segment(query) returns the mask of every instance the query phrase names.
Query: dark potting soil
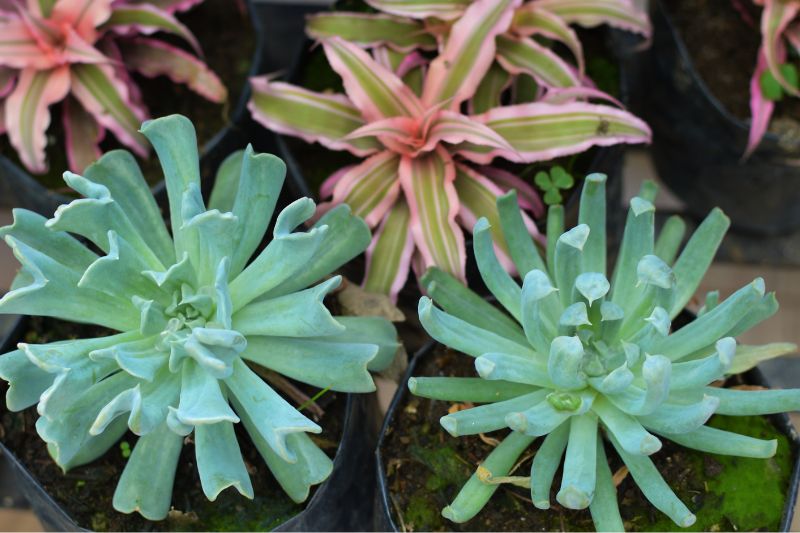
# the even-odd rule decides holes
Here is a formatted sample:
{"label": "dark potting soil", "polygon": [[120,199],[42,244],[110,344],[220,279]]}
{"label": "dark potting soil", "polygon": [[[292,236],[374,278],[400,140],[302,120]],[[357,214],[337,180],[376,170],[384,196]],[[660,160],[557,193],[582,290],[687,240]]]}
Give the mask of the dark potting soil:
{"label": "dark potting soil", "polygon": [[[182,114],[191,119],[197,132],[198,142],[201,147],[225,127],[229,120],[229,115],[245,85],[256,45],[256,39],[248,13],[239,8],[240,2],[232,0],[206,0],[187,13],[178,14],[178,18],[195,34],[205,55],[205,62],[219,77],[228,91],[228,101],[224,104],[215,104],[194,93],[182,84],[175,83],[165,76],[149,78],[134,73],[133,78],[142,92],[143,99],[152,117],[156,118],[172,114]],[[47,133],[47,160],[49,164],[49,172],[34,177],[48,188],[63,194],[73,194],[63,181],[62,174],[68,169],[64,143],[64,133],[61,121],[61,104],[51,106],[51,125]],[[163,180],[161,167],[153,151],[147,159],[137,158],[145,177],[151,185]],[[0,137],[0,153],[10,159],[23,168],[6,135]],[[104,152],[125,147],[119,143],[111,132],[107,132],[100,149]],[[181,40],[159,33],[158,38],[185,49],[185,44]]]}
{"label": "dark potting soil", "polygon": [[[743,16],[734,6],[734,0],[663,0],[691,56],[694,67],[713,95],[732,113],[740,119],[749,120],[751,115],[749,104],[750,93],[749,86],[761,40],[759,25],[761,10],[748,0],[738,1],[747,14]],[[793,133],[800,136],[800,99],[787,96],[777,103],[769,131],[780,134]]]}
{"label": "dark potting soil", "polygon": [[[203,493],[194,459],[192,436],[187,437],[179,462],[173,492],[172,510],[166,520],[156,522],[148,521],[136,513],[124,514],[113,511],[112,500],[115,488],[137,436],[129,432],[103,456],[91,463],[63,473],[48,454],[45,444],[37,434],[34,425],[38,416],[35,406],[18,413],[8,412],[0,401],[0,439],[16,456],[47,491],[81,527],[98,531],[270,531],[303,510],[305,504],[295,504],[282,490],[240,424],[235,425],[240,448],[254,488],[255,500],[248,500],[232,488],[223,491],[215,502],[209,502]],[[345,402],[345,396],[329,391],[315,401],[325,413],[321,418],[313,417],[323,428],[322,434],[309,436],[331,457],[335,455],[342,432]],[[107,335],[112,332],[93,326],[82,326],[48,318],[32,317],[24,341],[30,343],[44,343],[59,340]],[[320,391],[295,382],[298,388],[311,397]],[[0,394],[5,395],[7,384],[0,380]]]}
{"label": "dark potting soil", "polygon": [[[502,484],[479,515],[465,524],[455,524],[442,517],[440,511],[452,501],[462,486],[496,445],[495,439],[502,440],[507,431],[489,433],[485,435],[453,438],[440,427],[439,418],[459,405],[416,397],[409,394],[397,409],[381,450],[386,473],[394,523],[403,531],[595,531],[589,511],[574,511],[563,508],[554,500],[561,476],[560,468],[555,478],[550,510],[542,511],[533,507],[528,489]],[[760,438],[778,439],[778,453],[771,459],[750,459],[707,454],[684,448],[663,439],[664,447],[651,458],[669,485],[697,516],[697,523],[687,531],[778,530],[791,477],[792,460],[789,440],[764,417],[715,417],[708,425]],[[675,531],[679,528],[646,500],[611,446],[607,445],[607,454],[618,483],[618,497],[626,531]],[[476,376],[470,357],[440,347],[419,362],[414,372],[415,376]],[[540,439],[522,455],[513,475],[527,476]]]}

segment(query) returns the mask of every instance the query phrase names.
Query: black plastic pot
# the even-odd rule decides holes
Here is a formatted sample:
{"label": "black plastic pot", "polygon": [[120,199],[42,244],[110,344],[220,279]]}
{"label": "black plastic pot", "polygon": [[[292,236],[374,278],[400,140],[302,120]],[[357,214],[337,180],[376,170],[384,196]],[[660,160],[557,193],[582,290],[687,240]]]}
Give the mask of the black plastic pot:
{"label": "black plastic pot", "polygon": [[[732,115],[710,91],[693,66],[689,53],[670,17],[664,1],[654,0],[652,11],[654,38],[643,68],[641,113],[654,131],[653,155],[660,178],[685,201],[692,216],[703,217],[715,206],[722,208],[731,218],[736,229],[762,235],[778,235],[800,228],[800,211],[796,207],[800,201],[800,189],[796,186],[800,177],[800,149],[782,146],[777,135],[768,133],[748,160],[741,161],[747,142],[749,124]],[[755,65],[738,65],[749,70]],[[749,91],[749,87],[742,87],[741,91]]]}
{"label": "black plastic pot", "polygon": [[[325,482],[319,485],[303,511],[277,527],[275,531],[362,531],[371,529],[371,520],[373,504],[372,495],[375,482],[374,462],[372,458],[380,422],[376,396],[372,394],[347,394],[342,436],[334,460],[333,472]],[[5,460],[19,492],[26,499],[46,530],[51,531],[87,531],[76,523],[65,509],[56,502],[11,451],[0,442],[0,454]],[[24,317],[18,317],[16,323],[0,347],[0,353],[5,353],[14,349],[26,329],[27,321]]]}
{"label": "black plastic pot", "polygon": [[[9,208],[25,208],[49,217],[59,205],[69,202],[68,198],[63,194],[47,189],[35,177],[6,157],[0,154],[0,207]],[[247,109],[247,103],[250,97],[250,85],[246,81],[240,94],[232,108],[227,126],[219,132],[201,148],[201,172],[205,179],[204,186],[209,184],[215,170],[226,156],[235,150],[244,148],[255,130],[255,126]],[[264,71],[268,68],[268,59],[266,51],[267,35],[263,26],[266,17],[254,0],[247,0],[248,11],[256,38],[256,45],[250,68],[248,77]],[[152,187],[153,194],[159,199],[166,195],[165,184],[161,181]],[[274,148],[262,140],[255,146],[256,150],[275,152]]]}
{"label": "black plastic pot", "polygon": [[[387,458],[383,457],[382,449],[385,438],[394,421],[398,409],[410,393],[405,385],[414,374],[416,367],[422,359],[430,355],[439,344],[433,341],[414,355],[385,415],[374,456],[377,475],[377,483],[374,499],[374,515],[373,530],[378,531],[400,531],[392,516],[393,506],[387,482],[386,472]],[[792,518],[800,484],[800,436],[786,413],[767,416],[775,426],[788,437],[792,444],[794,460],[789,490],[786,497],[786,502],[780,524],[780,531],[791,531]],[[743,374],[745,381],[750,384],[768,387],[768,383],[757,367]]]}

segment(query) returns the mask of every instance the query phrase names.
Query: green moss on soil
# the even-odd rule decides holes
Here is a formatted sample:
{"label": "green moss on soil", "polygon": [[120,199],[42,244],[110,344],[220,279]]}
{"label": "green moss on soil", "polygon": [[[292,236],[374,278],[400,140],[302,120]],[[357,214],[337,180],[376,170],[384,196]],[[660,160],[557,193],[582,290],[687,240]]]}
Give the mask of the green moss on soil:
{"label": "green moss on soil", "polygon": [[[385,464],[394,521],[409,531],[593,531],[594,527],[589,512],[564,509],[554,501],[561,475],[560,468],[556,475],[549,511],[539,511],[532,506],[529,490],[504,485],[499,488],[485,508],[472,520],[464,524],[451,523],[441,516],[441,510],[452,501],[477,466],[490,452],[493,447],[476,436],[453,438],[441,429],[437,421],[452,404],[408,396],[398,407],[397,414],[381,449]],[[679,498],[697,515],[697,523],[685,531],[773,531],[779,529],[795,460],[788,437],[778,430],[768,417],[741,417],[715,416],[707,423],[713,427],[762,439],[778,439],[777,454],[771,459],[752,459],[709,454],[685,448],[665,440],[663,449],[651,457],[660,473]],[[628,474],[620,484],[617,491],[622,515],[627,531],[674,531],[680,528],[649,503]],[[475,375],[468,357],[453,357],[453,352],[443,350],[417,366],[416,375]],[[528,475],[532,458],[539,444],[540,438],[531,446],[515,475]],[[613,473],[619,471],[623,463],[609,445],[606,450]],[[506,432],[493,432],[486,436],[502,440]]]}

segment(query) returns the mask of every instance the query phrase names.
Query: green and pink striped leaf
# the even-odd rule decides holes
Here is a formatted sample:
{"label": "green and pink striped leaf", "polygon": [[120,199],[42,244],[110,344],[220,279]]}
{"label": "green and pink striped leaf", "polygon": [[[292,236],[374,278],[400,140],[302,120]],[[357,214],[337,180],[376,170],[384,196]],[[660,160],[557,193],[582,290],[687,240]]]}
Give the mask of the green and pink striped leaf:
{"label": "green and pink striped leaf", "polygon": [[767,69],[787,92],[795,96],[800,96],[800,91],[786,80],[780,68],[785,56],[785,51],[782,37],[789,25],[797,16],[800,11],[800,2],[793,0],[764,0],[764,8],[762,13],[761,22],[762,45],[761,49],[766,61]]}
{"label": "green and pink striped leaf", "polygon": [[336,37],[322,41],[330,65],[342,78],[346,93],[367,121],[402,116],[416,117],[423,114],[424,110],[419,99],[407,85],[394,73],[377,62],[366,52],[355,45]]}
{"label": "green and pink striped leaf", "polygon": [[113,132],[117,139],[137,153],[143,156],[148,154],[148,144],[139,131],[139,125],[147,118],[144,110],[136,106],[124,81],[119,79],[110,65],[83,65],[72,65],[71,74],[72,94],[102,127]]}
{"label": "green and pink striped leaf", "polygon": [[137,71],[147,77],[152,78],[163,75],[169,77],[173,82],[185,84],[193,91],[212,102],[221,103],[227,101],[227,90],[215,73],[209,69],[206,64],[194,56],[179,48],[157,39],[141,37],[126,40],[121,50],[127,67]]}
{"label": "green and pink striped leaf", "polygon": [[125,4],[136,5],[145,5],[150,4],[162,10],[172,13],[188,11],[190,9],[203,2],[205,0],[128,0]]}
{"label": "green and pink striped leaf", "polygon": [[478,121],[473,120],[469,117],[457,112],[443,110],[437,113],[428,133],[428,142],[425,149],[430,151],[437,145],[442,142],[455,145],[467,142],[472,144],[485,146],[503,150],[513,151],[514,149],[504,138],[489,127]]}
{"label": "green and pink striped leaf", "polygon": [[41,173],[47,170],[45,158],[46,138],[46,131],[51,121],[49,106],[64,99],[70,90],[70,70],[68,65],[49,70],[24,69],[20,74],[15,88],[5,100],[5,121],[10,143],[16,150],[22,163],[32,172]]}
{"label": "green and pink striped leaf", "polygon": [[44,69],[52,66],[52,59],[43,55],[34,37],[23,22],[17,19],[12,19],[0,23],[0,65],[19,69],[26,68]]}
{"label": "green and pink striped leaf", "polygon": [[532,38],[513,38],[500,35],[497,40],[497,61],[510,73],[514,75],[527,74],[534,78],[539,84],[548,87],[563,88],[581,86],[581,81],[575,69],[551,50],[537,43]]}
{"label": "green and pink striped leaf", "polygon": [[333,205],[344,203],[350,205],[353,214],[362,217],[370,227],[375,227],[385,216],[397,199],[400,193],[399,170],[400,156],[390,151],[383,151],[368,158],[360,164],[352,167],[339,177],[333,191]]}
{"label": "green and pink striped leaf", "polygon": [[539,8],[546,10],[560,17],[567,23],[575,23],[585,27],[594,27],[604,24],[617,28],[637,33],[649,38],[652,33],[652,27],[647,13],[636,7],[632,0],[536,0],[535,4]]}
{"label": "green and pink striped leaf", "polygon": [[97,28],[109,19],[112,11],[112,0],[55,0],[49,18],[57,24],[66,24],[75,29],[82,39],[92,43],[98,38]]}
{"label": "green and pink striped leaf", "polygon": [[516,10],[510,32],[522,37],[528,37],[539,35],[561,42],[571,51],[577,61],[579,72],[584,73],[584,57],[581,43],[576,33],[562,18],[555,14],[539,7],[537,2],[527,2]]}
{"label": "green and pink striped leaf", "polygon": [[411,260],[414,250],[414,241],[411,231],[411,216],[409,208],[405,200],[401,198],[394,205],[384,218],[371,243],[366,252],[367,260],[366,272],[363,286],[369,292],[388,294],[395,301],[399,292],[405,284],[409,273]]}
{"label": "green and pink striped leaf", "polygon": [[502,136],[514,147],[514,151],[490,149],[465,142],[457,152],[466,158],[480,164],[487,164],[496,156],[520,163],[530,163],[582,152],[594,146],[608,146],[622,143],[635,144],[650,142],[651,132],[647,124],[630,113],[610,106],[586,103],[575,102],[566,104],[555,105],[543,103],[532,103],[496,108],[473,118],[484,123]]}
{"label": "green and pink striped leaf", "polygon": [[122,35],[150,35],[159,31],[175,35],[186,41],[192,48],[198,56],[202,56],[202,50],[196,38],[189,29],[170,13],[148,4],[128,6],[124,5],[115,8],[104,27]]}
{"label": "green and pink striped leaf", "polygon": [[[497,167],[487,166],[477,167],[478,173],[488,178],[501,189],[504,194],[513,189],[517,190],[518,198],[518,202],[521,208],[532,212],[536,219],[542,218],[545,214],[545,208],[540,196],[534,188],[528,183],[516,175],[510,172]],[[529,228],[531,234],[539,234],[538,230],[532,221]]]}
{"label": "green and pink striped leaf", "polygon": [[495,37],[507,31],[511,23],[514,8],[518,6],[521,0],[476,0],[467,9],[462,16],[453,26],[441,53],[432,61],[425,80],[422,99],[428,107],[446,102],[451,109],[458,109],[459,105],[474,95],[481,81],[491,66],[496,54]]}
{"label": "green and pink striped leaf", "polygon": [[94,119],[74,98],[70,97],[64,100],[62,112],[62,119],[64,127],[67,158],[70,170],[75,173],[82,174],[89,165],[100,158],[102,154],[99,145],[104,136],[104,130]]}
{"label": "green and pink striped leaf", "polygon": [[452,20],[460,17],[469,6],[472,0],[366,0],[366,3],[377,10],[402,16],[418,19],[423,19],[432,17],[444,20]]}
{"label": "green and pink striped leaf", "polygon": [[317,142],[332,150],[346,150],[358,156],[365,156],[375,153],[381,147],[375,138],[362,138],[349,141],[344,138],[365,124],[359,110],[343,95],[313,92],[306,89],[282,82],[274,82],[267,76],[250,79],[253,93],[248,106],[255,119],[266,127],[281,134],[296,136],[310,143]]}
{"label": "green and pink striped leaf", "polygon": [[743,159],[748,159],[757,148],[766,132],[775,107],[775,103],[763,95],[761,84],[761,77],[768,67],[763,47],[759,52],[757,65],[750,81],[750,100],[751,120],[748,138],[748,143],[743,155]]}
{"label": "green and pink striped leaf", "polygon": [[338,37],[363,47],[387,46],[397,51],[410,52],[416,49],[435,50],[437,46],[436,38],[427,33],[422,23],[411,19],[381,14],[352,13],[346,12],[331,12],[312,15],[307,18],[306,31],[310,37],[320,40],[333,37]]}
{"label": "green and pink striped leaf", "polygon": [[415,158],[403,157],[400,164],[400,181],[410,210],[411,230],[416,246],[420,253],[426,267],[437,266],[464,281],[466,256],[463,232],[456,223],[459,207],[458,197],[454,185],[456,171],[452,157],[440,146],[434,151]]}

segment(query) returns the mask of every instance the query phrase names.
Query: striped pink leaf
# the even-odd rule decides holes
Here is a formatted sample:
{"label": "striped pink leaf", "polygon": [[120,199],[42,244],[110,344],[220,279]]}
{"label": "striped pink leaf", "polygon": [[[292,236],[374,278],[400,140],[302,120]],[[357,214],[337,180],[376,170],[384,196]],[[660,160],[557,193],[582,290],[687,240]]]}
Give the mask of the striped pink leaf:
{"label": "striped pink leaf", "polygon": [[595,27],[603,24],[640,34],[648,38],[652,35],[652,27],[647,13],[638,8],[632,0],[536,0],[537,7],[551,12],[562,18],[566,23],[575,23],[585,27]]}
{"label": "striped pink leaf", "polygon": [[0,98],[6,97],[13,89],[18,75],[18,71],[12,68],[0,67]]}
{"label": "striped pink leaf", "polygon": [[54,66],[52,58],[45,56],[37,44],[36,40],[23,22],[17,19],[11,19],[0,23],[0,65],[20,69],[28,67],[38,69],[45,69]]}
{"label": "striped pink leaf", "polygon": [[129,68],[137,71],[143,75],[151,78],[164,75],[170,78],[173,82],[186,84],[190,89],[210,101],[221,104],[227,100],[227,90],[218,77],[206,64],[196,57],[179,48],[160,40],[142,37],[125,40],[122,49],[122,53],[126,64]]}
{"label": "striped pink leaf", "polygon": [[456,224],[456,217],[459,211],[459,203],[454,183],[456,171],[451,155],[440,146],[434,151],[415,158],[403,157],[400,164],[400,182],[410,209],[410,227],[417,248],[420,252],[426,267],[437,266],[463,280],[465,279],[465,264],[466,256],[463,232]]}
{"label": "striped pink leaf", "polygon": [[100,158],[101,152],[99,145],[104,136],[104,130],[82,106],[73,98],[66,98],[62,110],[62,119],[64,127],[67,158],[70,170],[81,175],[88,165]]}
{"label": "striped pink leaf", "polygon": [[485,146],[510,151],[515,149],[503,137],[482,123],[460,113],[451,111],[440,111],[436,116],[428,134],[427,150],[431,150],[436,145],[442,142],[450,144],[457,144],[468,142],[472,144]]}
{"label": "striped pink leaf", "polygon": [[543,103],[530,103],[496,108],[473,118],[484,123],[502,136],[514,147],[514,151],[490,149],[467,143],[459,147],[457,152],[466,158],[480,164],[488,164],[496,155],[514,162],[525,163],[546,160],[582,152],[593,146],[608,146],[623,143],[636,144],[650,142],[651,132],[647,124],[627,111],[604,105],[574,102],[567,104],[555,105]]}
{"label": "striped pink leaf", "polygon": [[342,78],[346,92],[350,99],[360,110],[366,120],[371,121],[400,116],[418,116],[423,114],[424,110],[419,99],[403,81],[391,71],[378,63],[367,53],[355,45],[336,37],[322,41],[330,65]]}
{"label": "striped pink leaf", "polygon": [[534,78],[541,86],[563,88],[580,86],[581,82],[574,68],[567,63],[551,50],[537,43],[531,38],[515,38],[500,36],[497,40],[497,61],[510,73],[514,75],[527,74]]}
{"label": "striped pink leaf", "polygon": [[[524,209],[532,212],[535,218],[540,219],[545,215],[545,208],[538,192],[529,183],[510,172],[497,167],[483,166],[476,169],[479,173],[488,178],[502,190],[504,194],[512,189],[516,189],[518,196],[518,204]],[[532,233],[538,234],[538,231],[533,224],[529,228]]]}
{"label": "striped pink leaf", "polygon": [[346,136],[365,124],[359,110],[344,95],[338,94],[319,93],[282,82],[274,82],[267,76],[250,79],[253,92],[248,106],[255,120],[272,130],[282,134],[296,136],[310,143],[317,142],[332,150],[346,150],[358,156],[365,156],[375,153],[382,146],[373,138],[345,140]]}
{"label": "striped pink leaf", "polygon": [[400,160],[400,156],[390,151],[383,151],[368,158],[362,163],[352,167],[340,177],[333,191],[333,204],[337,205],[343,203],[350,205],[353,214],[362,217],[370,227],[374,227],[381,221],[400,195],[400,185],[398,177]]}
{"label": "striped pink leaf", "polygon": [[509,29],[513,14],[513,9],[518,6],[521,0],[475,0],[453,26],[442,51],[431,63],[425,81],[422,99],[429,107],[446,101],[451,109],[458,109],[459,105],[473,96],[483,78],[494,60],[496,51],[495,37]]}
{"label": "striped pink leaf", "polygon": [[148,144],[138,130],[141,123],[147,118],[144,110],[137,107],[125,82],[121,80],[110,65],[73,65],[71,69],[72,94],[102,127],[112,132],[119,141],[140,155],[146,156],[148,152]]}
{"label": "striped pink leaf", "polygon": [[344,167],[343,167],[336,171],[323,181],[323,182],[320,186],[319,196],[324,199],[332,197],[335,188],[339,181],[352,169],[357,165],[349,165]]}
{"label": "striped pink leaf", "polygon": [[64,99],[70,90],[70,71],[67,65],[49,70],[24,69],[20,74],[15,88],[5,101],[5,121],[10,143],[16,150],[22,162],[31,172],[42,173],[47,170],[45,158],[46,132],[51,120],[49,106]]}
{"label": "striped pink leaf", "polygon": [[398,15],[412,18],[421,19],[432,17],[445,20],[452,20],[460,17],[473,0],[366,0],[366,3],[377,10]]}
{"label": "striped pink leaf", "polygon": [[507,71],[494,62],[482,80],[473,96],[468,103],[468,109],[471,114],[477,114],[485,112],[490,109],[501,105],[501,100],[503,92],[511,85],[512,81],[511,77]]}
{"label": "striped pink leaf", "polygon": [[765,98],[762,92],[760,80],[763,74],[767,69],[767,62],[763,48],[759,52],[757,64],[756,68],[750,80],[750,99],[751,121],[748,138],[748,143],[745,151],[743,155],[743,159],[749,158],[759,145],[768,128],[769,123],[774,110],[775,103],[771,100]]}
{"label": "striped pink leaf", "polygon": [[166,11],[170,13],[183,12],[188,10],[203,2],[205,0],[129,0],[123,1],[124,4],[135,5],[142,5],[151,4],[158,8]]}
{"label": "striped pink leaf", "polygon": [[414,251],[414,241],[411,230],[411,217],[409,208],[404,199],[399,199],[385,216],[366,251],[367,263],[363,287],[369,292],[388,294],[395,301],[399,292],[405,284],[408,277],[412,255]]}
{"label": "striped pink leaf", "polygon": [[780,69],[785,53],[782,37],[788,26],[797,16],[800,11],[800,2],[789,0],[764,0],[764,8],[762,13],[761,24],[762,43],[761,50],[765,58],[768,70],[788,93],[800,97],[800,91],[789,83],[783,75]]}
{"label": "striped pink leaf", "polygon": [[539,7],[538,2],[527,2],[515,11],[511,29],[514,34],[524,37],[530,37],[536,35],[540,35],[560,42],[567,46],[577,61],[579,72],[584,73],[584,57],[581,43],[575,31],[559,16]]}
{"label": "striped pink leaf", "polygon": [[175,35],[186,41],[198,56],[202,57],[203,53],[199,43],[191,31],[172,14],[149,4],[143,4],[132,6],[119,6],[114,9],[109,19],[103,27],[122,35],[151,35],[157,32],[163,32]]}
{"label": "striped pink leaf", "polygon": [[552,88],[548,90],[544,97],[539,100],[540,103],[561,104],[573,102],[581,100],[599,100],[607,102],[621,108],[625,106],[621,102],[612,96],[596,88],[583,86],[579,87],[557,88]]}
{"label": "striped pink leaf", "polygon": [[409,53],[416,49],[435,50],[437,45],[435,38],[426,32],[422,23],[415,20],[383,14],[377,14],[342,12],[324,12],[307,17],[306,23],[306,33],[314,39],[321,40],[333,37],[340,37],[345,40],[366,48],[385,46],[397,51]]}
{"label": "striped pink leaf", "polygon": [[98,38],[97,28],[107,20],[111,14],[113,0],[56,0],[52,8],[50,19],[57,24],[66,24],[75,29],[82,39],[92,43]]}

